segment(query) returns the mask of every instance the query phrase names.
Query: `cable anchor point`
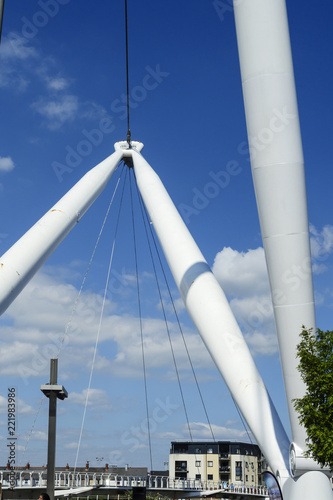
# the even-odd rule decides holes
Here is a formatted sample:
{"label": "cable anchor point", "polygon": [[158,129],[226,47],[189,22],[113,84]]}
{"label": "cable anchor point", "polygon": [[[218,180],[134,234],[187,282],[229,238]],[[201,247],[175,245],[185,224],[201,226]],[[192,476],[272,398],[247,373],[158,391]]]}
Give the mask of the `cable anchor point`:
{"label": "cable anchor point", "polygon": [[132,146],[131,145],[131,134],[130,129],[128,129],[127,134],[127,143],[128,143],[130,150]]}

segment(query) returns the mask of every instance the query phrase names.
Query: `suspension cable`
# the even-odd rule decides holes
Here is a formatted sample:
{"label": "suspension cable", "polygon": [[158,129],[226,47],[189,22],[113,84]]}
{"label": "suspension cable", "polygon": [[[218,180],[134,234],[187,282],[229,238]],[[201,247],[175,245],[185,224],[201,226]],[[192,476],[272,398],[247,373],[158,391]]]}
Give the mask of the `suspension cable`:
{"label": "suspension cable", "polygon": [[253,444],[253,442],[249,431],[246,425],[241,412],[234,398],[230,392],[230,394],[235,406],[241,421],[249,439],[250,443]]}
{"label": "suspension cable", "polygon": [[26,442],[22,455],[20,455],[20,461],[17,467],[16,466],[14,467],[15,469],[21,467],[25,456],[25,454],[27,449],[32,435],[34,431],[37,420],[46,396],[45,397],[44,393],[40,401],[39,406],[35,415],[35,417],[29,433],[27,438]]}
{"label": "suspension cable", "polygon": [[[183,341],[188,358],[196,384],[197,388],[201,401],[206,417],[209,428],[214,442],[216,441],[215,436],[213,430],[203,398],[202,394],[197,378],[192,361],[185,338],[176,309],[171,292],[164,268],[160,255],[156,241],[151,225],[149,224],[150,231],[152,240],[153,240],[155,248],[168,292],[173,308],[176,319]],[[239,408],[234,399],[231,393],[230,394],[233,402],[235,406],[243,426],[246,432],[248,437],[251,444],[253,444],[252,439]],[[146,220],[149,222],[149,218],[146,207],[143,203],[141,195],[139,192],[138,187],[137,190],[140,203],[141,211],[144,211]]]}
{"label": "suspension cable", "polygon": [[[147,224],[150,229],[151,237],[153,241],[165,282],[168,292],[173,308],[176,319],[183,341],[193,375],[201,401],[206,417],[209,428],[214,442],[216,441],[215,437],[205,404],[203,398],[191,358],[185,338],[180,322],[173,299],[172,295],[158,248],[155,237],[150,224]],[[239,408],[234,399],[231,393],[230,394],[233,402],[235,406],[243,426],[246,432],[248,437],[251,444],[253,444],[250,434]],[[137,186],[137,191],[140,204],[141,212],[145,212],[145,218],[148,223],[149,221],[149,216],[146,208],[144,204],[140,193]],[[146,230],[146,222],[144,224]],[[154,268],[155,271],[155,265]],[[161,301],[162,304],[162,298]],[[164,307],[163,310],[164,313]]]}
{"label": "suspension cable", "polygon": [[[137,186],[137,192],[139,200],[142,216],[145,222],[145,230],[146,228],[146,221],[148,226],[150,230],[150,234],[152,239],[162,272],[174,313],[182,338],[189,362],[193,376],[195,381],[198,392],[205,414],[212,438],[214,442],[216,441],[211,423],[208,414],[207,410],[200,387],[198,381],[193,364],[188,348],[186,341],[177,312],[169,285],[156,241],[156,239],[152,230],[151,224],[149,224],[149,217],[145,206],[143,202]],[[191,432],[189,428],[189,433],[191,437]],[[160,296],[161,302],[163,307],[162,300]],[[147,236],[148,243],[149,242],[148,235]],[[153,262],[154,270],[155,268],[154,264]],[[155,276],[156,279],[156,273]]]}
{"label": "suspension cable", "polygon": [[129,96],[129,76],[128,45],[128,25],[127,4],[127,0],[125,0],[125,27],[126,49],[126,78],[127,100],[127,141],[130,147],[131,137],[130,127]]}
{"label": "suspension cable", "polygon": [[1,42],[2,28],[3,22],[4,6],[4,4],[5,0],[0,0],[0,44]]}
{"label": "suspension cable", "polygon": [[[118,188],[119,183],[124,169],[124,164],[123,168],[120,174],[117,182],[112,196],[97,239],[84,276],[79,290],[76,297],[71,313],[70,318],[66,325],[64,334],[60,342],[59,348],[56,357],[58,359],[62,350],[65,340],[72,322],[73,317],[76,311],[77,306],[86,280],[95,254],[106,222],[116,193]],[[40,401],[40,403],[35,415],[35,417],[27,438],[25,446],[21,457],[20,458],[20,464],[22,464],[27,449],[32,435],[34,431],[37,420],[42,406],[45,399],[45,395],[43,395]]]}
{"label": "suspension cable", "polygon": [[143,212],[141,200],[137,188],[137,192],[139,199],[141,212],[144,224],[145,231],[148,245],[150,253],[156,284],[158,291],[165,324],[166,329],[168,336],[171,351],[176,373],[179,388],[186,420],[189,434],[192,442],[193,439],[190,425],[186,406],[183,392],[180,380],[180,377],[175,356],[174,350],[171,338],[170,331],[168,324],[163,300],[159,282],[158,280],[156,268],[153,255],[152,250],[149,239],[148,232],[146,225],[146,221]]}
{"label": "suspension cable", "polygon": [[124,170],[125,165],[123,163],[123,167],[118,178],[114,191],[105,216],[98,236],[92,253],[84,276],[82,282],[72,309],[70,317],[66,325],[64,334],[58,351],[57,358],[59,358],[65,339],[68,334],[68,331],[71,325],[81,294],[91,266],[99,243],[110,211],[112,205]]}
{"label": "suspension cable", "polygon": [[136,241],[136,237],[134,219],[133,198],[132,194],[132,190],[131,175],[130,176],[130,191],[131,205],[132,217],[133,239],[134,251],[136,272],[137,292],[138,302],[141,342],[142,362],[143,366],[144,382],[145,399],[146,407],[147,427],[148,435],[148,439],[150,458],[151,470],[153,470],[152,457],[151,435],[150,428],[148,398],[147,381],[146,370],[145,357],[143,336],[142,317],[141,309],[140,292],[139,282],[138,267],[138,263]]}
{"label": "suspension cable", "polygon": [[79,438],[76,456],[74,468],[74,473],[75,475],[80,448],[81,443],[87,408],[93,373],[97,352],[97,350],[103,318],[106,299],[112,265],[115,246],[117,236],[120,217],[122,206],[124,191],[125,183],[127,174],[127,170],[126,168],[125,180],[123,184],[123,188],[118,213],[115,229],[113,242],[111,250],[110,255],[108,270],[106,279],[102,304],[97,332],[93,357],[89,380],[86,396],[85,404]]}

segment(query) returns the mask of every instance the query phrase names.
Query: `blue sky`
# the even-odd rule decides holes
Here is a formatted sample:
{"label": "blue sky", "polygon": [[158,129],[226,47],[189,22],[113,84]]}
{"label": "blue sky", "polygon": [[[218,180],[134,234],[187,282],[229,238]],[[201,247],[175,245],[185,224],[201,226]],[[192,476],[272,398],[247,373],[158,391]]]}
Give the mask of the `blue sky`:
{"label": "blue sky", "polygon": [[[288,420],[257,213],[246,145],[246,132],[233,12],[229,2],[198,1],[168,0],[137,2],[129,0],[129,51],[132,138],[144,142],[144,156],[160,176],[206,258],[224,288],[282,420],[288,430]],[[34,1],[16,0],[6,2],[0,58],[1,133],[0,138],[0,253],[4,252],[91,168],[113,152],[113,143],[127,137],[123,103],[126,91],[125,66],[124,9],[122,0],[82,2],[75,0]],[[0,410],[1,443],[7,439],[7,386],[17,388],[17,463],[46,464],[48,401],[41,402],[40,385],[49,380],[49,357],[57,354],[116,182],[114,178],[102,195],[1,319]],[[150,467],[147,434],[129,196],[126,190],[121,221],[78,458],[78,465],[97,465],[96,456],[111,464]],[[333,6],[326,0],[315,6],[312,2],[287,2],[305,160],[314,271],[317,323],[321,329],[331,329],[333,259],[331,122],[332,110],[331,18]],[[72,322],[73,326],[59,357],[59,381],[68,389],[69,399],[59,403],[57,465],[74,465],[99,320],[99,308],[104,288],[117,211],[116,202],[106,225]],[[139,272],[146,351],[148,397],[152,431],[153,469],[161,469],[168,458],[170,441],[189,438],[147,247],[139,250]],[[183,329],[216,439],[248,439],[228,391],[185,312],[170,280]],[[194,440],[211,437],[173,316],[168,317]],[[1,445],[0,464],[8,462],[5,446]],[[225,181],[218,185],[216,177]]]}

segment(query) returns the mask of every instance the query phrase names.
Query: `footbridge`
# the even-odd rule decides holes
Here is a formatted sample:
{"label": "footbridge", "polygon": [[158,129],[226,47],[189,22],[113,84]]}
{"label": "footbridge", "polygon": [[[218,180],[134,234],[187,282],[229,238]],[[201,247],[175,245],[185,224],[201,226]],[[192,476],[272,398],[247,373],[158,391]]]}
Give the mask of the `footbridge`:
{"label": "footbridge", "polygon": [[[190,479],[172,479],[166,476],[155,476],[149,475],[145,477],[109,474],[111,473],[81,472],[75,473],[65,470],[56,472],[55,479],[55,497],[97,497],[102,497],[108,500],[135,488],[146,488],[148,494],[176,499],[187,498],[214,497],[230,499],[244,499],[248,498],[259,499],[268,499],[267,487],[261,486],[246,486],[240,483],[236,485],[219,482]],[[1,471],[0,476],[5,500],[10,499],[18,500],[23,499],[38,499],[41,492],[46,490],[47,483],[46,478],[46,471]]]}

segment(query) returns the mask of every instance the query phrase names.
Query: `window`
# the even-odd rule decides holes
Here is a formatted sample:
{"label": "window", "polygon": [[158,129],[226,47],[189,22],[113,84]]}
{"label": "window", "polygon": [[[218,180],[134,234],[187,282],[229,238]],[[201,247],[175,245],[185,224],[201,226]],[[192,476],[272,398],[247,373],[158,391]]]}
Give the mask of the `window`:
{"label": "window", "polygon": [[207,463],[208,467],[213,467],[213,461],[208,461]]}
{"label": "window", "polygon": [[178,471],[187,471],[187,462],[185,461],[175,461],[175,470]]}
{"label": "window", "polygon": [[196,467],[200,467],[201,465],[201,461],[195,461],[195,465]]}
{"label": "window", "polygon": [[196,474],[195,480],[196,479],[197,480],[201,480],[201,474]]}
{"label": "window", "polygon": [[201,448],[196,448],[195,451],[195,453],[201,453]]}
{"label": "window", "polygon": [[213,480],[213,474],[208,474],[207,476],[208,480]]}
{"label": "window", "polygon": [[254,475],[252,475],[252,482],[254,482]]}
{"label": "window", "polygon": [[213,449],[212,448],[208,448],[207,450],[207,454],[212,454],[213,453]]}
{"label": "window", "polygon": [[245,481],[248,482],[248,475],[245,476]]}
{"label": "window", "polygon": [[242,480],[242,462],[240,461],[236,461],[235,464],[235,472],[236,480]]}

